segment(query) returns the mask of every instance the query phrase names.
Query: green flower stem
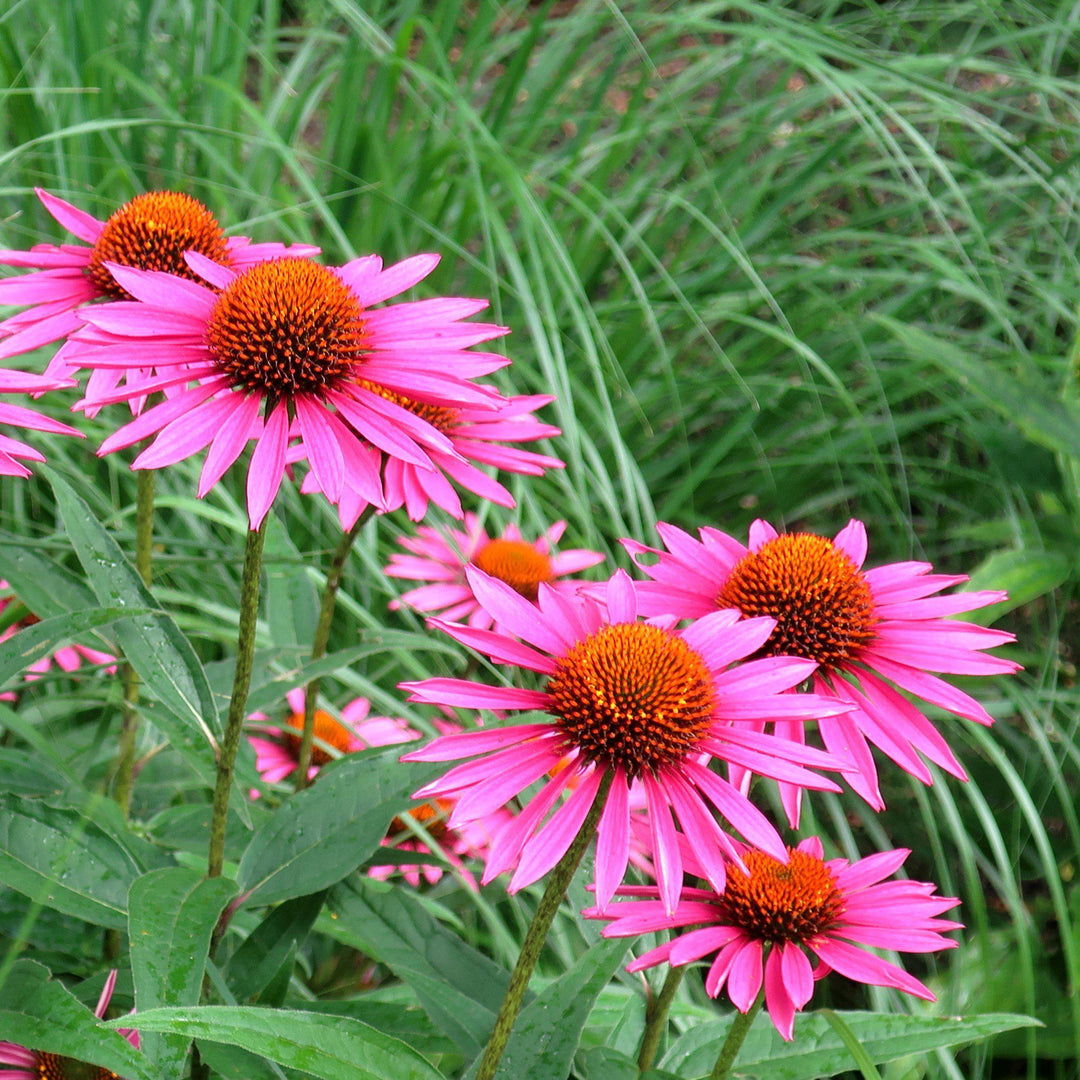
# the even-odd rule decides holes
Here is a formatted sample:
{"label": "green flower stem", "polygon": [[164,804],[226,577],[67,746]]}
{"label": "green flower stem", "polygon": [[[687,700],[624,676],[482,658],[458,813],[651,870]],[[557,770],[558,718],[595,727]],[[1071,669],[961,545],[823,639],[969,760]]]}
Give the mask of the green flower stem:
{"label": "green flower stem", "polygon": [[235,673],[224,737],[218,756],[216,784],[213,799],[207,876],[211,878],[221,875],[223,865],[227,816],[234,767],[241,734],[250,683],[254,650],[260,586],[262,557],[267,517],[257,531],[248,531],[247,535],[241,585],[238,644]]}
{"label": "green flower stem", "polygon": [[[124,702],[114,785],[114,796],[126,819],[129,815],[131,795],[133,787],[138,715],[139,679],[131,665],[125,661],[122,671],[123,697]],[[150,469],[137,470],[137,497],[135,566],[143,582],[149,589],[152,579],[151,559],[152,555],[154,494],[154,471]]]}
{"label": "green flower stem", "polygon": [[754,1002],[745,1014],[736,1011],[733,1021],[710,1076],[708,1080],[728,1080],[733,1065],[752,1024],[764,1001],[764,987],[763,985]]}
{"label": "green flower stem", "polygon": [[525,937],[490,1037],[480,1062],[475,1080],[493,1080],[521,1006],[525,992],[555,916],[587,847],[595,833],[610,787],[612,774],[608,770],[602,781],[593,804],[575,839],[551,872],[547,885]]}
{"label": "green flower stem", "polygon": [[667,976],[659,994],[650,998],[646,1008],[645,1029],[638,1059],[638,1071],[643,1073],[650,1069],[654,1062],[661,1039],[667,1028],[667,1020],[670,1007],[685,972],[685,967],[670,967]]}
{"label": "green flower stem", "polygon": [[[331,560],[322,597],[319,617],[312,645],[311,660],[316,662],[325,654],[330,633],[337,595],[347,559],[359,531],[376,509],[370,503],[360,515],[350,530],[343,534]],[[305,704],[304,721],[294,782],[296,791],[307,786],[314,738],[314,719],[321,678],[316,676],[308,682],[305,688]]]}

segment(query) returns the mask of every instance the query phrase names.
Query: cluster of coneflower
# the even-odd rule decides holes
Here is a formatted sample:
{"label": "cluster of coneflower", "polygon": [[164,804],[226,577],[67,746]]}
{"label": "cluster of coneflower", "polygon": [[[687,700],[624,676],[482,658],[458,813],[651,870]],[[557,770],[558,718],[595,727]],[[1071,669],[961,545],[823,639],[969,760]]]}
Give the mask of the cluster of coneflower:
{"label": "cluster of coneflower", "polygon": [[[607,920],[606,936],[631,936],[692,927],[635,959],[629,969],[710,960],[705,985],[749,1017],[763,1001],[783,1038],[827,972],[933,999],[929,989],[894,963],[857,946],[926,953],[956,944],[943,934],[960,925],[938,917],[957,903],[925,883],[893,878],[908,852],[886,851],[858,860],[826,859],[822,840],[808,836],[790,848],[749,794],[756,776],[774,780],[791,829],[798,829],[803,791],[850,788],[876,809],[884,807],[872,747],[922,782],[933,781],[927,761],[964,780],[963,769],[921,704],[987,725],[992,719],[975,700],[940,676],[1010,673],[1017,665],[984,653],[1012,636],[951,617],[1002,600],[1001,592],[942,592],[964,580],[912,561],[865,569],[867,531],[853,519],[833,539],[754,523],[746,543],[708,526],[696,537],[661,522],[662,549],[621,541],[645,581],[618,570],[603,584],[570,577],[602,559],[595,551],[555,551],[562,523],[532,543],[513,528],[492,538],[467,514],[464,531],[420,527],[386,571],[420,583],[399,602],[433,615],[428,623],[505,669],[525,672],[521,685],[441,678],[401,684],[411,700],[440,707],[444,733],[402,761],[465,761],[415,793],[446,824],[445,843],[455,860],[483,858],[483,883],[509,871],[511,893],[548,875],[548,886],[477,1076],[491,1078],[551,919],[585,851],[595,838],[595,918]],[[124,402],[133,414],[97,450],[104,455],[147,440],[132,468],[157,470],[206,450],[197,492],[201,498],[253,447],[245,468],[249,520],[239,652],[246,649],[244,611],[253,617],[264,523],[284,479],[303,471],[301,491],[323,493],[350,531],[373,512],[424,517],[431,503],[461,519],[459,488],[505,507],[514,500],[482,466],[536,476],[561,461],[514,445],[559,434],[532,415],[550,396],[507,396],[479,379],[508,364],[505,356],[472,348],[508,333],[502,325],[468,322],[487,302],[453,297],[383,304],[424,281],[440,260],[421,254],[386,267],[374,254],[334,267],[317,262],[318,249],[228,238],[205,206],[171,191],[138,196],[104,222],[45,192],[38,193],[55,219],[84,243],[0,252],[0,263],[34,271],[0,281],[0,302],[24,308],[0,324],[0,359],[63,342],[41,374],[0,370],[0,392],[37,394],[73,386],[88,372],[77,408],[90,415]],[[265,780],[276,783],[300,765],[306,781],[332,754],[417,738],[401,721],[367,717],[367,702],[353,702],[339,720],[300,695],[283,727],[269,724],[253,738]],[[226,805],[248,686],[238,681],[233,694],[214,814]],[[79,433],[24,406],[2,404],[0,422],[55,433]],[[41,453],[22,442],[0,436],[0,472],[22,476]],[[43,1054],[0,1043],[0,1058],[36,1077]],[[650,869],[655,885],[624,885],[629,864]],[[714,1075],[725,1075],[738,1042],[726,1046]],[[461,728],[462,710],[482,712],[487,721]],[[535,714],[527,724],[507,720],[515,710]]]}

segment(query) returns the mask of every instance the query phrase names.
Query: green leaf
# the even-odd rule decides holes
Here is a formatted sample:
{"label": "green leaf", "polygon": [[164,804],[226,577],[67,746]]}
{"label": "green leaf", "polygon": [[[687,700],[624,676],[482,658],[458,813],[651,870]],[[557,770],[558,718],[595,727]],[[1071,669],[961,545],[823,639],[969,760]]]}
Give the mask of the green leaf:
{"label": "green leaf", "polygon": [[100,524],[88,506],[64,479],[53,472],[50,477],[64,526],[100,604],[135,610],[156,609],[150,613],[117,623],[116,634],[123,653],[137,673],[145,691],[156,697],[176,723],[155,719],[171,743],[206,780],[213,772],[213,742],[220,733],[215,702],[201,665],[191,645],[169,614],[162,612],[110,533]]}
{"label": "green leaf", "polygon": [[411,891],[366,878],[334,889],[328,905],[335,917],[333,936],[383,963],[412,988],[418,1000],[434,1023],[452,1039],[467,1057],[474,1057],[483,1047],[491,1031],[509,979],[509,973],[449,931],[426,910]]}
{"label": "green leaf", "polygon": [[[25,671],[30,665],[53,652],[59,645],[91,629],[129,618],[132,612],[123,608],[113,607],[100,607],[54,616],[19,630],[0,645],[0,686],[12,677]],[[149,613],[149,608],[137,609],[136,614],[145,615]]]}
{"label": "green leaf", "polygon": [[28,609],[43,619],[66,612],[89,608],[94,604],[95,596],[82,580],[48,556],[40,554],[28,546],[23,538],[6,532],[0,532],[0,577],[4,578]]}
{"label": "green leaf", "polygon": [[[221,878],[207,879],[195,869],[174,867],[152,871],[133,881],[128,898],[129,940],[137,1011],[167,1006],[188,1006],[198,1004],[212,932],[226,903],[238,892],[234,882]],[[141,1048],[163,1080],[179,1077],[191,1040],[183,1036],[146,1033]]]}
{"label": "green leaf", "polygon": [[314,893],[335,884],[359,866],[378,846],[394,816],[412,805],[408,794],[424,782],[426,771],[398,763],[402,750],[400,746],[350,754],[323,769],[314,785],[288,798],[254,835],[241,861],[237,877],[242,890],[250,893],[245,904],[266,904]]}
{"label": "green leaf", "polygon": [[[36,754],[6,746],[0,756],[0,791],[25,796],[46,796],[57,795],[76,785],[72,779]],[[89,797],[89,793],[83,792],[84,797]]]}
{"label": "green leaf", "polygon": [[967,390],[1017,427],[1031,441],[1054,451],[1080,458],[1080,416],[1058,397],[1054,389],[1031,367],[1008,373],[994,361],[971,356],[955,344],[913,326],[879,314],[875,319],[902,341],[914,358],[933,363],[955,379]]}
{"label": "green leaf", "polygon": [[607,1046],[596,1046],[578,1053],[575,1063],[577,1072],[583,1080],[638,1080],[638,1069],[636,1061],[622,1053]]}
{"label": "green leaf", "polygon": [[[129,1080],[161,1080],[143,1056],[124,1037],[101,1021],[58,982],[52,981],[47,969],[33,961],[19,960],[14,965],[0,988],[0,1031],[4,1039],[33,1049],[63,1056],[107,1069]],[[122,1018],[111,1027],[130,1027]]]}
{"label": "green leaf", "polygon": [[1006,612],[1022,606],[1056,589],[1070,578],[1072,571],[1072,562],[1064,553],[1057,551],[1002,550],[992,553],[973,571],[969,582],[964,585],[965,590],[999,589],[1008,591],[1008,599],[968,614],[963,617],[984,624],[989,624]]}
{"label": "green leaf", "polygon": [[[546,1080],[567,1075],[579,1043],[582,1030],[596,999],[625,955],[628,944],[624,939],[602,941],[591,948],[563,975],[551,983],[519,1014],[496,1072],[496,1080]],[[475,1076],[478,1060],[466,1074],[467,1080]]]}
{"label": "green leaf", "polygon": [[[1038,1021],[1026,1016],[999,1013],[961,1018],[912,1016],[855,1011],[836,1013],[862,1046],[871,1062],[878,1064],[986,1038],[1016,1028],[1037,1025]],[[759,1015],[752,1026],[737,1060],[738,1075],[771,1080],[816,1080],[852,1068],[851,1054],[826,1017],[816,1012],[796,1015],[793,1041],[783,1041],[765,1014]],[[658,1064],[689,1080],[709,1075],[731,1023],[727,1020],[698,1024],[676,1040]]]}
{"label": "green leaf", "polygon": [[266,1061],[261,1057],[241,1048],[203,1040],[199,1045],[201,1059],[217,1074],[225,1080],[285,1080],[286,1075],[277,1064]]}
{"label": "green leaf", "polygon": [[[139,1031],[172,1032],[193,1038],[238,1046],[283,1065],[302,1070],[322,1080],[442,1080],[439,1073],[420,1055],[404,1043],[354,1019],[305,1011],[247,1006],[206,1006],[186,1009],[159,1009],[139,1014]],[[123,1021],[112,1021],[118,1027]]]}
{"label": "green leaf", "polygon": [[236,998],[241,1001],[252,998],[269,985],[285,961],[306,939],[323,905],[325,892],[321,891],[309,896],[298,897],[273,909],[240,946],[229,960],[225,975],[230,989]]}
{"label": "green leaf", "polygon": [[116,929],[127,929],[126,911],[128,888],[143,869],[123,843],[88,820],[83,812],[54,808],[37,801],[6,795],[0,797],[0,878],[5,885],[50,908],[95,924]]}

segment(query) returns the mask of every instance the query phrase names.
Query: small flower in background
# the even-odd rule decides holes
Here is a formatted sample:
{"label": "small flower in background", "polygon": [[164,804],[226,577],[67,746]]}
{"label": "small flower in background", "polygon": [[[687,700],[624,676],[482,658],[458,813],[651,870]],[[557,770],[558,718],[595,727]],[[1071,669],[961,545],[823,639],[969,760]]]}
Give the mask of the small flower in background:
{"label": "small flower in background", "polygon": [[[85,437],[74,428],[45,416],[28,407],[0,402],[0,424],[57,434]],[[45,462],[45,456],[29,445],[6,435],[0,434],[0,475],[27,477],[32,473],[21,461]],[[74,385],[71,381],[6,369],[0,371],[0,393],[35,393],[64,388]]]}
{"label": "small flower in background", "polygon": [[156,367],[157,378],[83,401],[85,408],[126,400],[160,389],[174,394],[109,436],[97,452],[104,455],[154,435],[154,442],[136,458],[133,468],[163,468],[209,447],[197,490],[200,498],[214,486],[253,438],[257,442],[247,470],[247,501],[251,528],[259,528],[276,495],[289,464],[289,439],[299,437],[318,488],[335,504],[348,486],[375,507],[384,504],[378,464],[361,438],[389,455],[436,472],[428,449],[458,458],[451,441],[426,420],[393,401],[392,394],[446,407],[500,408],[505,402],[493,389],[469,381],[510,363],[498,353],[467,353],[464,346],[506,334],[504,326],[459,322],[487,306],[487,302],[453,297],[373,307],[415,285],[433,271],[439,257],[421,254],[384,269],[377,255],[357,259],[339,268],[327,268],[305,259],[281,258],[236,273],[190,251],[186,257],[207,284],[176,276],[106,264],[118,283],[141,302],[95,305],[79,311],[92,330],[68,341],[79,363],[92,368],[124,367],[133,353]]}
{"label": "small flower in background", "polygon": [[449,529],[447,537],[432,527],[420,526],[414,537],[401,537],[398,541],[410,554],[393,553],[384,573],[389,577],[432,583],[407,591],[389,604],[392,611],[405,606],[421,612],[439,612],[446,621],[467,620],[470,626],[488,630],[494,622],[474,594],[465,574],[470,565],[505,583],[528,600],[535,602],[542,582],[570,595],[579,587],[580,582],[556,580],[603,562],[604,554],[580,548],[556,553],[552,550],[565,531],[566,521],[555,522],[535,541],[526,541],[516,525],[508,525],[500,537],[490,537],[474,514],[465,514],[465,530]]}
{"label": "small flower in background", "polygon": [[[635,887],[632,899],[584,912],[587,917],[612,920],[603,930],[604,937],[621,937],[698,926],[641,955],[626,970],[637,971],[666,962],[677,967],[715,954],[705,980],[706,992],[715,998],[726,983],[729,997],[740,1012],[748,1012],[764,983],[766,1008],[783,1039],[791,1040],[794,1015],[810,1001],[814,983],[833,970],[857,982],[894,988],[932,1002],[936,998],[925,985],[896,965],[855,945],[918,953],[951,949],[958,943],[942,935],[963,925],[935,917],[959,904],[957,899],[936,895],[934,884],[902,880],[886,882],[911,853],[903,848],[878,854],[850,863],[843,858],[824,861],[821,840],[810,837],[789,851],[786,865],[763,851],[743,849],[740,854],[744,869],[730,864],[724,890],[686,888],[675,912],[666,911],[656,887]],[[687,869],[700,876],[703,870],[688,856]],[[820,961],[814,970],[806,950]]]}
{"label": "small flower in background", "polygon": [[[828,751],[849,764],[848,783],[876,810],[884,807],[869,742],[923,783],[932,784],[932,776],[919,754],[961,779],[968,777],[936,728],[896,688],[957,715],[987,725],[994,720],[976,700],[932,673],[970,675],[1014,673],[1020,666],[1011,661],[983,655],[983,650],[1016,640],[1012,634],[947,618],[1004,600],[1003,591],[973,591],[938,597],[932,594],[967,580],[966,575],[934,575],[929,563],[900,562],[863,571],[868,541],[863,523],[853,519],[833,540],[807,533],[779,534],[760,519],[750,527],[749,548],[717,529],[701,528],[699,541],[671,525],[657,525],[667,550],[661,552],[631,540],[622,541],[637,565],[652,581],[635,583],[642,613],[692,619],[728,607],[749,616],[771,616],[777,625],[758,655],[791,655],[814,660],[820,665],[812,683],[815,693],[849,703],[852,711],[821,719],[817,724]],[[780,785],[788,820],[797,827],[801,794],[797,786]],[[803,741],[803,724],[777,719],[775,733]],[[657,557],[646,565],[641,556]]]}
{"label": "small flower in background", "polygon": [[[382,843],[385,847],[427,855],[433,854],[425,842],[411,832],[405,818],[416,820],[439,845],[444,856],[471,889],[479,887],[462,859],[483,859],[492,835],[510,816],[500,811],[460,828],[449,829],[446,820],[453,807],[453,800],[436,800],[414,808],[393,820]],[[314,715],[314,742],[308,777],[310,781],[334,757],[320,742],[342,755],[373,747],[393,745],[418,740],[423,736],[402,719],[370,715],[370,702],[360,696],[342,708],[340,721],[322,709]],[[256,755],[256,769],[268,785],[284,780],[296,771],[304,722],[305,694],[299,687],[286,694],[290,712],[283,727],[272,725],[264,714],[254,713],[248,719],[259,726],[259,734],[247,735]],[[429,863],[371,866],[368,875],[381,881],[400,872],[414,887],[422,878],[433,885],[444,875],[442,867]],[[442,732],[460,731],[459,724],[438,720],[435,726]]]}
{"label": "small flower in background", "polygon": [[[75,671],[84,663],[95,665],[107,665],[104,670],[111,675],[117,674],[116,657],[111,654],[78,644],[57,648],[53,653],[41,658],[26,667],[24,677],[25,681],[34,681],[49,671],[54,664],[67,674]],[[34,613],[26,612],[0,630],[0,642],[6,641],[21,630],[40,621]],[[0,596],[0,625],[10,618],[12,605],[21,605],[14,595]],[[15,701],[17,696],[13,691],[0,693],[0,701]],[[6,581],[0,579],[0,593],[10,587]]]}
{"label": "small flower in background", "polygon": [[[26,305],[28,309],[0,322],[0,358],[16,355],[65,338],[83,326],[74,309],[98,299],[131,300],[131,296],[117,283],[105,264],[110,262],[146,270],[164,271],[197,280],[183,258],[189,249],[235,270],[287,254],[300,256],[318,254],[319,248],[308,245],[254,244],[246,237],[226,237],[212,213],[199,201],[181,192],[157,191],[136,196],[103,221],[38,188],[36,194],[56,221],[86,244],[36,245],[27,251],[0,250],[0,265],[33,268],[36,272],[0,281],[0,305]],[[68,376],[78,367],[59,353],[49,366],[46,374]]]}
{"label": "small flower in background", "polygon": [[[0,1066],[9,1066],[0,1070],[0,1080],[119,1080],[116,1074],[102,1067],[91,1066],[51,1053],[31,1050],[11,1042],[0,1041]],[[107,978],[93,1014],[100,1020],[104,1017],[112,996],[118,972],[112,970]],[[119,1028],[118,1032],[136,1048],[140,1045],[138,1032],[134,1029]]]}
{"label": "small flower in background", "polygon": [[[501,632],[430,619],[453,638],[499,662],[548,676],[544,690],[532,690],[440,678],[402,684],[413,700],[455,707],[545,711],[551,720],[445,735],[402,757],[403,761],[448,761],[485,754],[420,789],[414,798],[456,798],[451,827],[493,813],[539,779],[544,786],[495,838],[484,870],[485,883],[516,863],[510,893],[536,881],[555,866],[581,828],[606,776],[612,781],[597,832],[596,881],[599,903],[606,903],[624,876],[630,852],[630,791],[643,790],[651,824],[653,856],[665,905],[674,910],[682,886],[683,870],[672,811],[704,860],[708,879],[721,888],[724,880],[723,853],[735,850],[707,808],[711,805],[750,841],[786,860],[786,849],[769,820],[741,793],[702,764],[701,755],[748,766],[764,774],[820,790],[839,789],[802,766],[837,767],[832,757],[790,741],[736,727],[734,722],[781,717],[804,719],[850,709],[845,703],[783,692],[803,681],[817,665],[810,661],[779,656],[728,667],[761,648],[776,623],[768,618],[740,621],[737,611],[714,612],[680,632],[638,621],[633,583],[619,571],[606,585],[606,606],[582,594],[567,595],[541,583],[536,605],[509,586],[470,566],[465,575],[476,597]],[[545,821],[566,790],[569,796]]]}

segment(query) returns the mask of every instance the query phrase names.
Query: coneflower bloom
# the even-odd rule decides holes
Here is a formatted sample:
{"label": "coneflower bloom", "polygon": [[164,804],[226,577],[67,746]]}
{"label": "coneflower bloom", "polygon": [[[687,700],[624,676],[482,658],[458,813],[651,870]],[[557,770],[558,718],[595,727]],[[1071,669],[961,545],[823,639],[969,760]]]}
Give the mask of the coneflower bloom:
{"label": "coneflower bloom", "polygon": [[[73,435],[83,437],[82,433],[67,425],[43,415],[32,408],[0,402],[0,424],[57,434]],[[22,461],[42,462],[45,455],[28,444],[0,433],[0,475],[25,477],[32,474]],[[72,381],[12,370],[0,370],[0,393],[35,393],[68,387],[74,385]]]}
{"label": "coneflower bloom", "polygon": [[[747,616],[771,616],[777,627],[757,655],[791,655],[817,661],[814,691],[852,705],[851,712],[821,719],[818,726],[827,749],[852,767],[846,776],[853,789],[877,810],[884,806],[868,741],[924,784],[933,780],[920,754],[962,780],[967,776],[940,733],[896,688],[969,720],[989,725],[993,719],[975,699],[937,676],[942,673],[968,675],[1013,673],[1019,665],[981,651],[1014,640],[1014,635],[947,618],[1003,600],[1004,591],[972,591],[943,596],[932,595],[967,580],[965,575],[935,575],[927,562],[898,562],[863,571],[868,541],[863,523],[854,519],[832,539],[808,533],[780,534],[760,519],[751,526],[748,547],[717,529],[701,528],[700,541],[670,525],[657,526],[667,551],[658,551],[631,540],[622,541],[639,567],[653,581],[637,583],[638,602],[644,614],[696,618],[716,609],[735,608]],[[781,786],[784,804],[793,826],[799,821],[800,790]],[[804,727],[778,719],[776,733],[801,741]],[[642,555],[657,557],[647,565]]]}
{"label": "coneflower bloom", "polygon": [[[418,821],[440,845],[443,855],[471,888],[477,888],[475,879],[462,860],[483,858],[493,833],[510,816],[502,810],[458,829],[449,829],[446,820],[454,804],[449,800],[438,800],[417,806],[392,822],[382,846],[429,856],[430,848],[409,830],[405,817]],[[314,715],[314,737],[308,777],[311,781],[332,758],[367,748],[401,744],[422,738],[404,719],[370,715],[370,702],[361,696],[344,706],[339,719],[319,708]],[[305,692],[298,687],[287,694],[289,713],[283,726],[272,725],[263,713],[254,713],[248,720],[258,727],[258,733],[247,736],[256,754],[256,769],[267,784],[277,783],[296,773],[305,713]],[[427,862],[419,864],[370,866],[368,875],[381,880],[400,872],[411,885],[418,885],[421,878],[433,884],[443,876],[442,867]],[[458,725],[436,721],[440,731],[459,730]]]}
{"label": "coneflower bloom", "polygon": [[[190,250],[238,271],[259,262],[287,254],[298,256],[318,254],[319,248],[308,245],[254,244],[246,237],[227,237],[209,209],[196,199],[180,192],[156,191],[134,197],[104,221],[38,188],[35,192],[56,221],[85,244],[36,245],[27,251],[0,250],[0,265],[30,268],[36,272],[0,281],[0,305],[27,305],[27,309],[0,323],[0,358],[16,355],[59,340],[76,331],[82,325],[74,309],[100,298],[131,300],[130,296],[106,267],[109,262],[146,270],[167,271],[197,281],[183,257]],[[66,376],[76,368],[58,353],[46,373]]]}
{"label": "coneflower bloom", "polygon": [[673,813],[706,861],[710,881],[723,886],[723,853],[734,849],[709,810],[712,806],[750,841],[786,860],[786,849],[768,819],[742,794],[702,763],[701,756],[742,764],[760,773],[818,789],[835,790],[836,786],[803,766],[835,767],[834,759],[796,743],[737,727],[737,721],[782,717],[803,719],[848,710],[848,704],[784,692],[807,678],[816,665],[810,660],[775,657],[729,667],[760,648],[776,624],[770,617],[739,622],[738,612],[714,612],[681,632],[638,621],[633,584],[620,570],[606,586],[606,605],[541,584],[536,605],[509,586],[470,566],[465,575],[476,597],[502,631],[481,630],[432,618],[431,624],[494,660],[546,676],[544,689],[520,689],[442,678],[402,684],[415,701],[479,709],[544,711],[550,720],[447,735],[403,756],[404,761],[447,761],[483,755],[419,789],[414,798],[456,798],[449,825],[473,820],[504,805],[539,779],[544,786],[495,838],[484,872],[485,883],[517,862],[510,892],[536,881],[559,861],[580,829],[607,775],[611,783],[597,833],[596,886],[601,905],[610,898],[625,872],[630,850],[630,790],[643,790],[651,822],[653,855],[664,903],[674,909],[683,877]]}
{"label": "coneflower bloom", "polygon": [[[11,1042],[0,1041],[0,1080],[119,1080],[117,1074],[103,1067],[92,1066],[52,1053],[32,1050]],[[111,999],[118,973],[113,969],[107,977],[94,1013],[97,1018],[102,1019]],[[139,1035],[136,1029],[119,1028],[119,1033],[135,1047],[139,1048]]]}
{"label": "coneflower bloom", "polygon": [[449,298],[373,307],[418,283],[434,269],[439,257],[421,254],[384,269],[378,256],[366,256],[334,269],[291,256],[258,264],[238,273],[191,252],[186,257],[207,285],[169,274],[106,264],[118,283],[138,300],[82,308],[79,315],[94,328],[84,343],[77,334],[69,343],[80,364],[94,368],[125,367],[133,353],[156,368],[157,378],[83,402],[89,407],[124,400],[156,390],[171,390],[172,396],[107,437],[98,454],[107,454],[154,435],[154,442],[136,458],[133,468],[162,468],[209,447],[197,492],[201,498],[220,478],[253,438],[256,442],[246,477],[250,527],[259,528],[285,475],[289,437],[299,436],[320,490],[336,504],[347,483],[373,505],[383,504],[378,468],[359,437],[421,469],[436,470],[428,451],[457,456],[450,440],[427,421],[371,387],[445,407],[498,407],[504,401],[491,389],[469,381],[509,363],[499,354],[466,352],[463,345],[504,335],[506,327],[459,322],[487,305],[485,301]]}
{"label": "coneflower bloom", "polygon": [[517,525],[508,525],[499,537],[490,537],[475,514],[465,514],[464,530],[450,529],[447,535],[429,526],[420,526],[415,536],[398,538],[408,554],[393,553],[385,570],[387,577],[428,582],[403,594],[388,605],[393,611],[403,606],[422,612],[437,612],[448,621],[467,620],[470,626],[489,630],[494,622],[474,594],[464,572],[470,565],[505,583],[527,599],[536,602],[540,585],[546,583],[559,591],[573,594],[581,582],[559,579],[595,565],[605,559],[602,553],[585,549],[553,550],[566,529],[566,521],[555,522],[536,541],[525,541]]}
{"label": "coneflower bloom", "polygon": [[[612,920],[603,930],[604,937],[624,937],[692,926],[696,927],[641,955],[626,968],[633,973],[665,962],[677,967],[714,955],[705,980],[706,992],[715,998],[726,984],[731,1003],[746,1014],[764,985],[766,1009],[783,1039],[791,1040],[795,1013],[809,1003],[815,982],[833,970],[854,981],[896,989],[933,1002],[936,997],[923,983],[893,963],[856,947],[860,945],[913,953],[933,952],[955,947],[957,942],[942,935],[963,925],[936,917],[958,905],[958,899],[936,895],[934,884],[903,880],[884,881],[902,865],[910,852],[904,848],[876,854],[853,863],[841,858],[824,861],[821,840],[812,836],[790,850],[785,864],[762,850],[741,850],[742,867],[731,864],[723,890],[686,888],[674,913],[666,911],[656,886],[626,888],[619,892],[636,898],[585,911],[585,916]],[[813,969],[808,952],[819,961]]]}
{"label": "coneflower bloom", "polygon": [[[555,399],[549,396],[519,396],[508,399],[497,410],[427,404],[372,386],[373,390],[428,422],[447,438],[455,451],[454,456],[432,447],[426,453],[436,469],[422,468],[402,458],[386,457],[384,472],[385,511],[392,511],[404,507],[411,520],[423,519],[431,501],[454,517],[461,518],[464,510],[452,482],[484,499],[509,508],[516,504],[508,489],[474,464],[494,466],[511,473],[539,476],[548,468],[564,468],[562,460],[502,443],[533,441],[558,435],[561,429],[537,421],[530,413]],[[347,482],[338,506],[343,528],[350,528],[367,504],[363,492],[351,488]],[[309,473],[302,490],[306,492],[317,489],[317,479]],[[373,448],[376,464],[381,457]]]}

